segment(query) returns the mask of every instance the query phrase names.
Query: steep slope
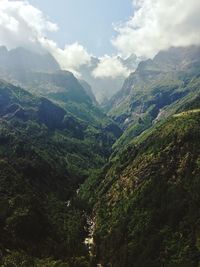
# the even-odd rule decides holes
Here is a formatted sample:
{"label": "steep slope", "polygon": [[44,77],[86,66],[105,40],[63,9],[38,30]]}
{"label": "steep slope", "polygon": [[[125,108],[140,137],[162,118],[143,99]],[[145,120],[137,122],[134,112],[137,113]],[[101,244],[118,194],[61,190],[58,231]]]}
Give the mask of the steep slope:
{"label": "steep slope", "polygon": [[97,102],[94,94],[92,90],[92,88],[89,83],[88,83],[84,80],[80,79],[82,80],[79,79],[79,82],[86,92],[90,97],[94,104],[97,104]]}
{"label": "steep slope", "polygon": [[87,124],[73,116],[57,105],[45,98],[36,97],[20,88],[4,82],[0,82],[0,118],[1,122],[0,129],[0,193],[1,197],[0,204],[0,223],[1,227],[0,249],[1,253],[0,266],[7,266],[30,266],[62,266],[86,266],[87,256],[87,250],[83,242],[86,234],[84,227],[86,223],[84,204],[74,200],[74,196],[80,184],[86,179],[89,174],[103,165],[109,155],[111,146],[115,139],[113,135]]}
{"label": "steep slope", "polygon": [[11,76],[22,71],[28,71],[53,72],[59,70],[60,68],[59,64],[56,61],[50,53],[44,52],[39,53],[33,52],[21,47],[11,50],[8,51],[6,47],[2,46],[0,48],[0,69],[5,71],[3,72],[9,76],[10,74]]}
{"label": "steep slope", "polygon": [[[94,77],[92,73],[97,67],[100,62],[99,58],[92,57],[91,62],[89,65],[84,65],[80,67],[80,72],[82,76],[91,86],[94,94],[99,103],[101,103],[103,106],[105,101],[109,99],[121,89],[125,79],[123,75],[115,78],[109,77]],[[126,67],[131,70],[135,70],[138,64],[138,61],[135,55],[132,55],[126,59],[119,57],[118,56],[118,60]]]}
{"label": "steep slope", "polygon": [[[113,121],[106,116],[100,109],[97,103],[89,85],[85,82],[79,82],[70,71],[61,71],[59,65],[51,55],[47,53],[45,54],[34,53],[23,48],[19,48],[9,51],[4,47],[0,47],[0,78],[1,78],[16,85],[24,88],[33,94],[47,98],[53,101],[75,117],[87,124],[99,129],[107,131],[109,128],[110,134],[118,137],[122,132]],[[117,130],[112,133],[112,129]]]}
{"label": "steep slope", "polygon": [[97,106],[92,97],[74,76],[71,72],[65,71],[59,71],[54,73],[34,72],[23,73],[23,79],[17,79],[20,80],[20,84],[33,93],[39,95],[46,97],[54,101],[61,106],[78,118],[93,124],[100,124],[100,120],[103,118],[108,121],[109,121],[106,115],[103,114]]}
{"label": "steep slope", "polygon": [[134,137],[138,135],[143,131],[150,127],[154,122],[170,115],[173,113],[173,107],[177,106],[178,102],[194,96],[196,90],[199,90],[200,80],[199,76],[200,72],[200,48],[195,46],[184,48],[172,48],[167,51],[162,51],[152,60],[148,60],[140,63],[137,69],[125,82],[121,91],[110,100],[107,104],[107,110],[109,115],[121,125],[127,131],[120,141],[122,145],[130,141]]}
{"label": "steep slope", "polygon": [[200,102],[198,98],[184,106],[181,113],[171,117],[165,122],[159,123],[133,141],[123,152],[113,155],[109,163],[104,169],[103,173],[87,182],[83,191],[83,197],[89,200],[94,206],[93,217],[95,227],[94,236],[95,245],[93,249],[94,265],[99,263],[103,266],[126,267],[145,267],[176,266],[198,267],[200,260],[200,247],[199,243],[200,237],[199,227],[200,215],[200,196],[199,192],[200,188]]}

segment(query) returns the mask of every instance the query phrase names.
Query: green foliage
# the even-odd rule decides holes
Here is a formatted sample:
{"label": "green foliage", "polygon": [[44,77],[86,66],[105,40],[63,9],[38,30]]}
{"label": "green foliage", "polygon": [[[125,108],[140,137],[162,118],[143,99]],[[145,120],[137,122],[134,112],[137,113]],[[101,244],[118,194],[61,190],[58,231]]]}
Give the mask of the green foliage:
{"label": "green foliage", "polygon": [[[139,135],[150,127],[156,122],[166,118],[179,111],[179,108],[184,108],[184,103],[186,109],[188,104],[197,97],[198,99],[200,84],[199,70],[200,62],[200,52],[199,47],[192,46],[185,48],[173,48],[168,51],[162,51],[152,60],[147,60],[140,63],[136,71],[127,78],[121,91],[118,92],[108,103],[108,113],[125,131],[114,147],[114,149],[121,149],[125,145],[126,145],[135,137]],[[198,105],[197,100],[193,108]]]}
{"label": "green foliage", "polygon": [[[23,266],[46,267],[90,267],[100,263],[104,266],[125,267],[176,267],[198,267],[200,259],[200,212],[199,207],[200,175],[200,145],[199,90],[200,86],[199,71],[199,48],[192,47],[188,49],[172,49],[168,52],[161,53],[152,60],[141,63],[135,73],[126,80],[123,90],[109,103],[113,105],[110,113],[126,130],[113,147],[114,151],[108,163],[112,145],[121,134],[121,129],[103,113],[72,74],[68,72],[44,73],[17,73],[15,78],[33,92],[43,97],[37,97],[20,88],[0,81],[0,258],[0,265],[6,267]],[[90,253],[83,240],[91,233],[89,227],[91,218],[94,223],[94,245]]]}
{"label": "green foliage", "polygon": [[200,217],[199,206],[200,174],[199,163],[200,147],[199,143],[200,137],[200,120],[199,113],[189,113],[183,116],[171,118],[166,122],[156,126],[139,138],[132,142],[120,155],[114,154],[100,179],[100,184],[97,177],[90,190],[96,192],[92,195],[94,206],[96,230],[95,231],[95,254],[96,262],[100,262],[104,265],[109,263],[117,267],[130,266],[141,267],[180,266],[197,267],[199,263],[200,253],[198,242],[199,238],[199,225]]}
{"label": "green foliage", "polygon": [[86,205],[78,200],[75,192],[92,171],[100,168],[105,162],[111,151],[111,146],[116,138],[114,133],[103,129],[102,126],[97,126],[90,125],[78,119],[60,107],[46,99],[36,97],[18,87],[1,82],[0,87],[0,116],[1,120],[0,129],[0,208],[0,248],[2,256],[0,266],[57,266],[61,267],[68,266],[88,266],[88,250],[83,241],[88,233],[85,228],[86,222]]}

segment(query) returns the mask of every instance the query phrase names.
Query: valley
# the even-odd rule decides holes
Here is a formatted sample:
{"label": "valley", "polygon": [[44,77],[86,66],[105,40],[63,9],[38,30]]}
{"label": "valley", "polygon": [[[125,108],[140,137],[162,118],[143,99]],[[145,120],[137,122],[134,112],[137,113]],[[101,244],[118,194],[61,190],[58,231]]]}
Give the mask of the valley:
{"label": "valley", "polygon": [[200,260],[200,233],[199,229],[200,215],[200,88],[200,48],[196,46],[188,46],[161,51],[152,59],[140,62],[136,70],[124,82],[123,88],[101,106],[97,101],[88,83],[75,77],[71,72],[62,70],[54,58],[49,54],[39,55],[22,48],[8,51],[4,46],[0,50],[0,196],[0,266],[5,267],[93,267],[97,266],[130,267],[183,267],[198,267]]}

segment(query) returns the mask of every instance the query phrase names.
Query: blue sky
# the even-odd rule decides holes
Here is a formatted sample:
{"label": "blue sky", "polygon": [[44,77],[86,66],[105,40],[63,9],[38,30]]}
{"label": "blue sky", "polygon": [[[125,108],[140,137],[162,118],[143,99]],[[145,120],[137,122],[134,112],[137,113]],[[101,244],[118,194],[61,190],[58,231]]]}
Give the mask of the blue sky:
{"label": "blue sky", "polygon": [[58,32],[49,34],[48,37],[53,38],[62,48],[67,43],[73,43],[77,41],[81,44],[91,53],[97,56],[101,56],[105,54],[111,54],[116,51],[110,42],[111,38],[115,35],[112,24],[127,20],[133,13],[132,4],[132,0],[59,0],[55,1],[45,0],[28,0],[31,4],[43,11],[44,14],[48,16],[50,20],[58,24],[59,28]]}

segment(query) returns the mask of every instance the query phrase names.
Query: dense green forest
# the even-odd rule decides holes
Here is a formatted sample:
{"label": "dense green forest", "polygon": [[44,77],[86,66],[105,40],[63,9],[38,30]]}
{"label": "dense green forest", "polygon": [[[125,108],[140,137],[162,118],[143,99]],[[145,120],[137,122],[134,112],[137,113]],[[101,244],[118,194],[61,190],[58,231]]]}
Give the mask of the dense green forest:
{"label": "dense green forest", "polygon": [[1,231],[0,247],[5,257],[2,262],[2,266],[20,266],[21,262],[25,262],[23,266],[43,266],[47,264],[54,266],[50,259],[46,261],[41,261],[36,259],[50,258],[63,260],[74,266],[81,266],[81,262],[87,258],[87,250],[83,242],[87,233],[84,227],[86,223],[85,205],[76,198],[76,191],[88,176],[99,168],[103,166],[110,153],[110,148],[116,137],[108,125],[108,129],[87,124],[47,99],[34,96],[26,91],[5,82],[0,82],[0,115],[1,119],[0,132],[0,165],[1,170],[0,177],[1,211],[0,215]]}
{"label": "dense green forest", "polygon": [[131,144],[119,155],[112,157],[109,164],[95,182],[90,184],[90,192],[96,192],[92,194],[83,195],[89,198],[90,203],[94,203],[95,232],[94,237],[94,251],[95,259],[103,265],[109,263],[113,266],[153,266],[198,266],[200,256],[199,237],[199,226],[200,212],[199,208],[200,172],[200,147],[199,143],[200,137],[200,109],[197,114],[189,112],[169,119],[164,123],[154,128],[140,137]]}

